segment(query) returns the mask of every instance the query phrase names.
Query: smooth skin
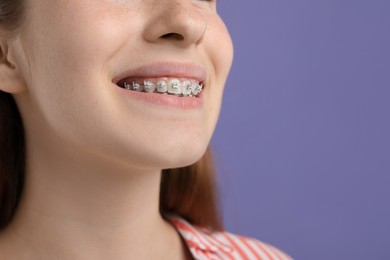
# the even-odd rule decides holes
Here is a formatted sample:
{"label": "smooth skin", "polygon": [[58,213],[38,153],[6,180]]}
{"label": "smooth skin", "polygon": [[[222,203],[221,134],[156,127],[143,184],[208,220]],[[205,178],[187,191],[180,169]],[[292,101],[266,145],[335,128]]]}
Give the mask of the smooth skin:
{"label": "smooth skin", "polygon": [[[232,63],[233,49],[229,34],[217,13],[215,1],[180,0],[27,0],[27,24],[15,39],[1,39],[1,49],[16,69],[12,69],[4,64],[0,66],[0,89],[13,95],[21,113],[25,128],[27,147],[27,164],[25,189],[15,218],[9,227],[0,234],[0,257],[6,259],[117,260],[140,259],[191,259],[175,229],[159,215],[159,188],[162,169],[186,166],[197,161],[208,146],[218,118],[224,85]],[[202,66],[208,72],[203,93],[204,103],[201,109],[182,109],[146,104],[126,95],[111,81],[126,70],[161,62],[177,62]]]}

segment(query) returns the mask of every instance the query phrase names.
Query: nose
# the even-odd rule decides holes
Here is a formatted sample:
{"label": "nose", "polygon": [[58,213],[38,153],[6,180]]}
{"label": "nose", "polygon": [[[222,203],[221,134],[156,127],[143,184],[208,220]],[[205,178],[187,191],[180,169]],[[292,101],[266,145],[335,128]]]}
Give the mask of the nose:
{"label": "nose", "polygon": [[207,28],[207,23],[200,12],[198,8],[194,6],[193,1],[185,0],[156,0],[158,1],[153,1],[155,4],[150,14],[150,18],[144,30],[144,37],[146,41],[156,43],[169,42],[178,46],[183,47],[189,46],[193,44],[199,44],[203,38]]}

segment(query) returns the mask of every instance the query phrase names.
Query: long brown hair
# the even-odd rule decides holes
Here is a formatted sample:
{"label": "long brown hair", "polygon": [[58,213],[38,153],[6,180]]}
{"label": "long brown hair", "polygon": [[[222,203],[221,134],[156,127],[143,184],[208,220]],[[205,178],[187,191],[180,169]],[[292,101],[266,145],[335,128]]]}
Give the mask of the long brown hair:
{"label": "long brown hair", "polygon": [[[218,201],[216,183],[215,181],[216,177],[210,148],[209,147],[203,157],[196,163],[186,167],[174,169],[167,169],[162,171],[162,176],[160,194],[160,213],[164,216],[167,214],[177,214],[194,224],[211,228],[215,230],[222,230],[222,224]],[[25,164],[26,156],[23,123],[17,106],[11,94],[0,91],[0,230],[4,229],[11,221],[17,209],[23,189],[25,170]],[[23,25],[25,8],[25,0],[0,0],[0,34],[2,38],[16,36],[18,32]],[[0,49],[1,57],[4,57]]]}

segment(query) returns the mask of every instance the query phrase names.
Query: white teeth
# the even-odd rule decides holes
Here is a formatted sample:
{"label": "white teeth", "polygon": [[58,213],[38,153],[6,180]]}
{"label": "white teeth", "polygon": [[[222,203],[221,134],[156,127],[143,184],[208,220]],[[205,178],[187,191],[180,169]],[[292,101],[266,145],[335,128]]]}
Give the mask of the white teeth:
{"label": "white teeth", "polygon": [[169,79],[168,86],[168,93],[172,94],[179,95],[182,93],[181,83],[180,80],[176,79],[171,79],[170,81]]}
{"label": "white teeth", "polygon": [[198,83],[194,83],[192,87],[192,93],[193,95],[197,95],[202,91],[203,87],[203,85]]}
{"label": "white teeth", "polygon": [[143,86],[138,83],[134,82],[132,84],[132,90],[134,91],[141,92],[143,90]]}
{"label": "white teeth", "polygon": [[144,79],[143,83],[134,81],[130,83],[128,82],[123,82],[123,85],[119,85],[126,89],[135,91],[139,92],[154,93],[168,94],[177,96],[182,97],[186,97],[191,96],[189,97],[197,96],[203,89],[203,85],[197,81],[189,79],[169,78],[160,78],[157,82],[152,79]]}
{"label": "white teeth", "polygon": [[157,83],[157,91],[161,93],[164,93],[168,91],[166,90],[168,90],[166,81],[162,80],[159,80]]}
{"label": "white teeth", "polygon": [[145,92],[152,93],[155,91],[156,87],[156,85],[152,82],[148,81],[144,81],[144,88]]}
{"label": "white teeth", "polygon": [[182,94],[185,96],[187,96],[191,94],[192,92],[192,85],[191,81],[187,80],[186,80],[182,82]]}

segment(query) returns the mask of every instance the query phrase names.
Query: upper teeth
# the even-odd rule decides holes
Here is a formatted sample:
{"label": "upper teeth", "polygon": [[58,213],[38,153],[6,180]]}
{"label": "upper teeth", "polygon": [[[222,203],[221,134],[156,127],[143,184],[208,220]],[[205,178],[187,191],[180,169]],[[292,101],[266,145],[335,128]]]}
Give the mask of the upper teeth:
{"label": "upper teeth", "polygon": [[155,91],[156,87],[156,85],[152,82],[148,81],[144,81],[144,88],[145,92],[151,93]]}
{"label": "upper teeth", "polygon": [[133,82],[132,85],[132,90],[137,91],[142,91],[143,90],[143,86],[137,83]]}
{"label": "upper teeth", "polygon": [[177,95],[182,94],[182,85],[180,81],[181,80],[175,79],[170,79],[168,83],[168,93],[172,94],[176,94]]}
{"label": "upper teeth", "polygon": [[168,79],[160,79],[156,81],[150,80],[145,80],[141,83],[137,81],[126,82],[126,81],[119,85],[127,89],[140,92],[155,93],[166,93],[178,96],[195,96],[199,94],[203,89],[203,85],[197,81],[188,79],[183,79],[183,80],[175,78]]}
{"label": "upper teeth", "polygon": [[161,93],[163,93],[167,92],[167,83],[163,80],[161,80],[157,82],[157,91]]}

